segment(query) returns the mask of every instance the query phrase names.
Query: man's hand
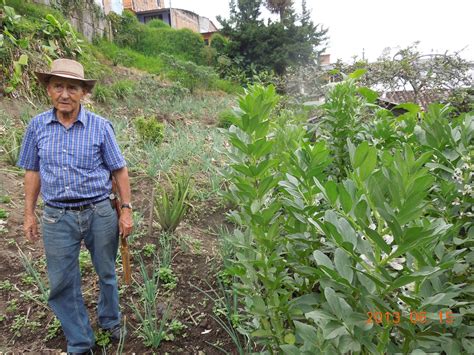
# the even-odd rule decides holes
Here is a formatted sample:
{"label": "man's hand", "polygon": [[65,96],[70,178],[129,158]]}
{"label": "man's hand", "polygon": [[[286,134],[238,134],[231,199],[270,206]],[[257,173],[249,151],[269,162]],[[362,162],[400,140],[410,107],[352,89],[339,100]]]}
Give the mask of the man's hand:
{"label": "man's hand", "polygon": [[132,210],[128,208],[122,208],[121,211],[119,223],[119,232],[121,236],[127,237],[131,234],[133,227],[133,219]]}
{"label": "man's hand", "polygon": [[37,223],[36,216],[33,214],[27,214],[29,215],[25,215],[24,222],[24,232],[27,239],[31,242],[36,242],[39,238]]}

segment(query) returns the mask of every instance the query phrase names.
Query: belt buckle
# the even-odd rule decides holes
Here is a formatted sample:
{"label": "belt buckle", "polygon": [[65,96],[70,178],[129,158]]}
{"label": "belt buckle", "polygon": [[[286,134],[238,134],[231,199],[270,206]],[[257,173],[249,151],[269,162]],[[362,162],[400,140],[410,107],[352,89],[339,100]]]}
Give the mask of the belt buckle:
{"label": "belt buckle", "polygon": [[85,210],[90,208],[92,205],[93,204],[87,204],[85,205],[79,206],[81,212]]}

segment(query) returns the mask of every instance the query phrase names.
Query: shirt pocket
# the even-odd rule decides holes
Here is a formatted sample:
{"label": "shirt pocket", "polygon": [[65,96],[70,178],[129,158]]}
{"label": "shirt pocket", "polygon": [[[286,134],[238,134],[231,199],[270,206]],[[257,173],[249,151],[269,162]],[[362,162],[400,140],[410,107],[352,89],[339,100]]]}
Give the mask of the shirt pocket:
{"label": "shirt pocket", "polygon": [[73,160],[76,167],[80,169],[91,171],[97,169],[101,163],[101,158],[99,145],[93,143],[89,145],[82,148],[78,146],[74,151],[74,155]]}

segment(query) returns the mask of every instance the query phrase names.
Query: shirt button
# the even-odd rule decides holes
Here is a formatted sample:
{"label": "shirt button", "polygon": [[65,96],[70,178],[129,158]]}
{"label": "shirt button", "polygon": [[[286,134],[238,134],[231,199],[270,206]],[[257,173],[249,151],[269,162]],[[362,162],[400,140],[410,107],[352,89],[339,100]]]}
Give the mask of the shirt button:
{"label": "shirt button", "polygon": [[69,186],[64,187],[67,189],[69,189]]}
{"label": "shirt button", "polygon": [[63,149],[63,152],[66,153],[67,152],[66,149]]}
{"label": "shirt button", "polygon": [[63,170],[67,170],[67,167],[64,167]]}

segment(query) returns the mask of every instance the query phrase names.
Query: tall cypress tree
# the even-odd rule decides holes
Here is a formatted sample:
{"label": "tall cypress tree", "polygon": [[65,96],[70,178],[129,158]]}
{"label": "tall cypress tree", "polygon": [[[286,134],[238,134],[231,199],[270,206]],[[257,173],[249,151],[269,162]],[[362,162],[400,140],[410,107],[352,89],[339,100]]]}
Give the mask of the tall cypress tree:
{"label": "tall cypress tree", "polygon": [[311,21],[309,12],[304,5],[302,15],[297,15],[290,0],[287,3],[287,7],[280,14],[280,21],[268,20],[266,24],[260,17],[260,10],[263,5],[263,0],[230,0],[230,19],[217,18],[222,26],[221,32],[231,40],[228,49],[228,55],[245,70],[249,72],[251,67],[260,70],[271,70],[282,76],[290,66],[295,67],[309,63],[315,59],[318,47],[326,40],[326,29],[321,29]]}

